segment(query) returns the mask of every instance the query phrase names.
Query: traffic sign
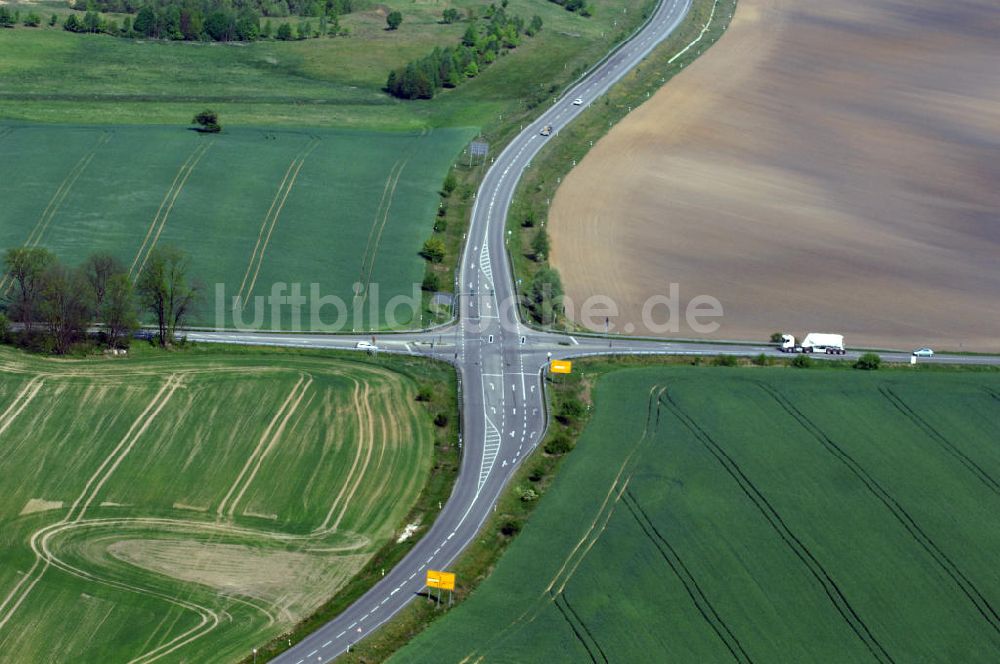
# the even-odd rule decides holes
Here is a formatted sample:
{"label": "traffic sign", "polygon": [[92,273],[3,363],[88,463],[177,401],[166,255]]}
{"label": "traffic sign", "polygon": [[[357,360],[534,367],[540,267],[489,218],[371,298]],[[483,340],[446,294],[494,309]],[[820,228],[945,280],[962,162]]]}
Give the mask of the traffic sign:
{"label": "traffic sign", "polygon": [[550,365],[550,372],[553,373],[567,374],[571,373],[572,365],[572,361],[562,360],[551,360]]}
{"label": "traffic sign", "polygon": [[455,574],[447,572],[432,570],[428,569],[426,575],[426,585],[430,588],[435,588],[447,590],[454,590],[455,586]]}

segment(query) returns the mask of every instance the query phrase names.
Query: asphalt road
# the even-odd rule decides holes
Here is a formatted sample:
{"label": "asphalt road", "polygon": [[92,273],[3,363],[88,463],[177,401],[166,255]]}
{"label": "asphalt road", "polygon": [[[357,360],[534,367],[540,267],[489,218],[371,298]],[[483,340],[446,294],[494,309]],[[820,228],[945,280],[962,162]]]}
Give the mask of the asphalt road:
{"label": "asphalt road", "polygon": [[[612,353],[732,354],[737,355],[778,354],[773,346],[714,344],[578,337],[541,332],[523,326],[517,315],[515,287],[505,249],[505,217],[519,177],[546,141],[558,139],[556,133],[630,70],[681,23],[690,6],[690,0],[664,0],[646,26],[575,85],[505,148],[487,173],[476,198],[458,280],[458,324],[418,333],[382,335],[378,340],[379,352],[418,354],[453,362],[460,372],[463,458],[455,489],[428,531],[396,567],[343,613],[273,660],[282,664],[331,661],[388,620],[422,592],[427,569],[446,569],[477,534],[518,463],[538,444],[546,426],[541,375],[548,359]],[[346,349],[355,348],[358,341],[371,341],[371,335],[341,336],[223,332],[190,332],[192,341]],[[1000,359],[971,356],[938,357],[931,361],[999,363]],[[908,355],[882,354],[886,360],[907,361]],[[554,126],[552,137],[539,134],[546,125]]]}

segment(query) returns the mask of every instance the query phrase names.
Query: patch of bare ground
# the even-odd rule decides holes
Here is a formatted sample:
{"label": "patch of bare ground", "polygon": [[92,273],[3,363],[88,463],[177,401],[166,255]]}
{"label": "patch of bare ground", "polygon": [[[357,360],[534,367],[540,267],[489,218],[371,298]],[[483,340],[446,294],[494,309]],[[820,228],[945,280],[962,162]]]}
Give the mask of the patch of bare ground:
{"label": "patch of bare ground", "polygon": [[20,513],[21,516],[43,511],[59,509],[63,508],[63,501],[50,501],[36,498],[32,498],[25,504]]}
{"label": "patch of bare ground", "polygon": [[[843,332],[849,344],[904,348],[927,344],[949,349],[1000,351],[1000,73],[996,37],[1000,29],[1000,13],[990,0],[887,0],[740,0],[735,21],[722,40],[602,139],[560,187],[551,210],[552,264],[561,271],[568,295],[578,302],[593,294],[608,294],[620,304],[619,330],[631,322],[639,334],[654,332],[641,321],[643,302],[679,283],[682,305],[699,293],[718,297],[726,312],[716,333],[701,336],[685,324],[665,335],[764,340],[775,330]],[[655,320],[663,322],[666,310],[659,308]]]}
{"label": "patch of bare ground", "polygon": [[127,563],[183,581],[198,583],[215,589],[220,593],[256,599],[276,608],[279,622],[290,625],[314,611],[334,592],[348,581],[362,566],[369,556],[365,554],[352,554],[332,556],[254,548],[246,545],[211,543],[186,540],[130,539],[112,543],[108,548],[110,555]]}

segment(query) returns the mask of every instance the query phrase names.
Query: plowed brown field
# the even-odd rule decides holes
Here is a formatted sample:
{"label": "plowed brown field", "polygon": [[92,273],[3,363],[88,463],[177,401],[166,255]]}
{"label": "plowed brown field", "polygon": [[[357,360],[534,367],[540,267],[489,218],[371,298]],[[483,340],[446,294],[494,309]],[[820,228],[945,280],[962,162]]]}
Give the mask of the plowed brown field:
{"label": "plowed brown field", "polygon": [[[562,273],[568,295],[578,302],[595,293],[614,297],[621,312],[616,327],[649,333],[640,316],[648,296],[667,293],[670,282],[679,284],[682,304],[699,293],[718,297],[726,311],[714,338],[765,338],[775,330],[843,332],[850,344],[900,348],[927,344],[952,349],[1000,351],[1000,71],[995,37],[1000,31],[1000,14],[990,0],[891,0],[875,3],[859,0],[741,0],[735,21],[722,40],[602,139],[560,187],[551,211],[552,262]],[[674,336],[697,336],[683,322]]]}

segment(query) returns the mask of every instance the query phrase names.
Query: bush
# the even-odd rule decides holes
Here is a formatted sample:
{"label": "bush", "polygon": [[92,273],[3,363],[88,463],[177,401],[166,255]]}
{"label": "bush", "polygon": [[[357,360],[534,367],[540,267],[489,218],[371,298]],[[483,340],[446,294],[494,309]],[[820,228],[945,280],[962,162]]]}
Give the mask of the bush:
{"label": "bush", "polygon": [[431,238],[425,242],[421,250],[420,255],[431,262],[438,263],[443,261],[445,254],[445,246],[442,240],[438,238]]}
{"label": "bush", "polygon": [[735,356],[731,355],[717,355],[713,360],[713,365],[723,367],[734,367],[738,365],[738,360]]}
{"label": "bush", "polygon": [[538,500],[539,495],[533,488],[530,488],[519,491],[521,502],[533,502]]}
{"label": "bush", "polygon": [[387,29],[391,31],[397,30],[403,21],[403,16],[401,12],[397,11],[392,11],[386,16]]}
{"label": "bush", "polygon": [[861,355],[854,364],[853,367],[860,370],[875,370],[879,369],[881,363],[881,359],[879,355],[875,353],[868,352]]}
{"label": "bush", "polygon": [[443,428],[447,426],[449,419],[446,413],[441,412],[436,415],[434,420],[434,424],[439,427]]}
{"label": "bush", "polygon": [[575,397],[571,397],[563,402],[556,417],[561,423],[568,424],[576,420],[582,416],[586,409],[583,403]]}
{"label": "bush", "polygon": [[517,534],[521,530],[521,526],[520,522],[514,519],[505,519],[500,527],[501,534],[507,537],[510,537]]}
{"label": "bush", "polygon": [[433,392],[430,386],[423,386],[419,388],[416,398],[416,401],[423,402],[429,402],[432,400]]}
{"label": "bush", "polygon": [[421,285],[422,290],[429,292],[436,292],[439,288],[439,282],[438,275],[432,272],[426,274]]}
{"label": "bush", "polygon": [[10,324],[8,319],[4,313],[0,313],[0,343],[8,343],[10,339]]}
{"label": "bush", "polygon": [[783,332],[775,332],[770,335],[770,341],[773,343],[781,343],[783,340]]}
{"label": "bush", "polygon": [[544,449],[546,453],[555,456],[565,454],[573,449],[573,444],[569,437],[564,433],[557,434],[545,444]]}
{"label": "bush", "polygon": [[813,364],[813,359],[807,355],[803,354],[799,354],[790,362],[791,366],[797,368],[810,368]]}
{"label": "bush", "polygon": [[449,197],[454,191],[458,185],[457,179],[453,172],[449,172],[444,180],[441,193],[443,197]]}

